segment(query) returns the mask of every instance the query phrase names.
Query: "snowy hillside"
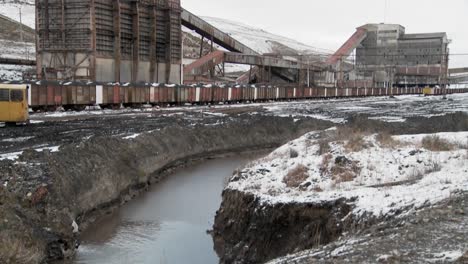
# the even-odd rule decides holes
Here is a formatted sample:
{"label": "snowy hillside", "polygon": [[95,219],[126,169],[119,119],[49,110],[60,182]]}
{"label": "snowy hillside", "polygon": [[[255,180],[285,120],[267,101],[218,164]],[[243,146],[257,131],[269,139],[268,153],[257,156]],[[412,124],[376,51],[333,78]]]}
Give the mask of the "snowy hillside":
{"label": "snowy hillside", "polygon": [[285,37],[273,34],[259,28],[234,21],[211,17],[203,17],[204,20],[233,37],[244,44],[262,54],[267,53],[282,53],[280,54],[290,53],[294,54],[301,53],[330,53],[329,50],[320,49]]}

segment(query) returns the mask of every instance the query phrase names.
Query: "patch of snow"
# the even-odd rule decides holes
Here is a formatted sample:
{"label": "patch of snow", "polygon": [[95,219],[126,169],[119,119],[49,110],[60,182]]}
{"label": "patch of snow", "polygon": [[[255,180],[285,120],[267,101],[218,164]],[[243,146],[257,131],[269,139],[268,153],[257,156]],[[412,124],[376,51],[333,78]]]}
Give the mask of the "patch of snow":
{"label": "patch of snow", "polygon": [[23,142],[28,140],[34,138],[34,136],[29,136],[31,137],[21,137],[13,138],[3,139],[2,142]]}
{"label": "patch of snow", "polygon": [[0,161],[6,160],[10,160],[12,161],[18,159],[21,154],[22,156],[23,151],[19,151],[21,152],[16,152],[10,153],[0,154]]}
{"label": "patch of snow", "polygon": [[351,111],[360,110],[370,110],[375,109],[371,107],[357,106],[345,106],[343,107],[338,107],[335,109],[342,110],[353,110]]}
{"label": "patch of snow", "polygon": [[377,262],[384,262],[391,258],[392,256],[393,255],[389,255],[385,254],[386,255],[382,255],[377,258]]}
{"label": "patch of snow", "polygon": [[220,117],[224,117],[227,116],[227,115],[223,113],[211,112],[203,112],[204,115],[208,115]]}
{"label": "patch of snow", "polygon": [[429,258],[426,260],[430,263],[452,262],[454,262],[456,261],[463,256],[464,253],[461,251],[445,251],[447,252],[443,252],[435,254],[433,258]]}
{"label": "patch of snow", "polygon": [[50,146],[52,147],[48,147],[36,148],[35,151],[39,152],[48,151],[53,153],[54,152],[58,152],[60,148],[60,146]]}
{"label": "patch of snow", "polygon": [[30,122],[29,120],[30,124],[37,124],[44,123],[44,121],[40,120],[30,120]]}
{"label": "patch of snow", "polygon": [[367,119],[374,120],[378,120],[383,121],[389,123],[402,123],[406,122],[406,119],[401,117],[391,116],[380,116],[376,117],[370,117]]}
{"label": "patch of snow", "polygon": [[124,137],[122,138],[127,140],[131,139],[134,139],[141,135],[141,133],[135,133],[135,134]]}

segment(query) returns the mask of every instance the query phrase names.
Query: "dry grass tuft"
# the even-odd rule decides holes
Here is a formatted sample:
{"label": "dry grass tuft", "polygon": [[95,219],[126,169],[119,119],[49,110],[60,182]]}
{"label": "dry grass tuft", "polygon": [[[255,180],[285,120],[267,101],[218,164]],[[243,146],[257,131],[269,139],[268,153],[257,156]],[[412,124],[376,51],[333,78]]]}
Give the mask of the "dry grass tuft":
{"label": "dry grass tuft", "polygon": [[321,139],[323,140],[319,140],[318,143],[319,149],[317,154],[320,155],[322,155],[328,153],[330,150],[330,146],[329,143],[331,142],[325,139]]}
{"label": "dry grass tuft", "polygon": [[424,176],[425,176],[431,173],[438,172],[442,170],[442,166],[439,161],[430,160],[429,163],[429,165],[422,170],[419,170],[415,168],[413,170],[408,176],[408,180],[411,181],[418,181],[424,178]]}
{"label": "dry grass tuft", "polygon": [[353,134],[345,146],[346,150],[349,152],[358,152],[369,147],[369,146],[364,139],[364,135],[362,134]]}
{"label": "dry grass tuft", "polygon": [[361,171],[361,166],[360,168],[356,161],[352,161],[348,164],[336,164],[332,167],[330,171],[332,176],[332,179],[337,183],[348,182],[352,181],[359,175]]}
{"label": "dry grass tuft", "polygon": [[369,133],[357,127],[343,126],[344,127],[339,127],[335,132],[334,136],[332,140],[335,141],[347,141],[347,143],[345,147],[348,152],[356,152],[360,151],[369,147],[369,146],[364,139],[365,136],[370,134]]}
{"label": "dry grass tuft", "polygon": [[458,146],[459,149],[464,149],[468,151],[468,139],[467,142],[463,143],[459,143]]}
{"label": "dry grass tuft", "polygon": [[343,140],[350,140],[353,136],[358,135],[362,135],[366,134],[363,130],[355,127],[345,126],[341,126],[343,127],[338,127],[335,131],[334,140],[338,141]]}
{"label": "dry grass tuft", "polygon": [[442,166],[441,166],[440,162],[432,160],[429,165],[430,166],[426,167],[425,172],[426,175],[434,172],[438,172],[442,170]]}
{"label": "dry grass tuft", "polygon": [[296,188],[300,186],[304,181],[308,179],[309,176],[307,167],[301,164],[300,164],[288,172],[288,174],[284,177],[283,181],[286,185],[287,187],[292,188]]}
{"label": "dry grass tuft", "polygon": [[323,192],[323,189],[318,186],[317,186],[313,188],[313,191],[318,192]]}
{"label": "dry grass tuft", "polygon": [[377,142],[378,141],[381,146],[389,148],[393,148],[397,147],[401,145],[401,142],[397,140],[394,139],[390,133],[386,132],[381,132],[383,133],[379,133],[376,137]]}
{"label": "dry grass tuft", "polygon": [[422,143],[422,147],[423,147],[428,150],[433,151],[449,151],[454,149],[454,145],[448,141],[439,137],[440,136],[427,136],[423,138]]}
{"label": "dry grass tuft", "polygon": [[320,166],[320,171],[322,175],[324,175],[328,173],[329,169],[329,164],[331,160],[334,157],[329,153],[322,157],[322,160]]}

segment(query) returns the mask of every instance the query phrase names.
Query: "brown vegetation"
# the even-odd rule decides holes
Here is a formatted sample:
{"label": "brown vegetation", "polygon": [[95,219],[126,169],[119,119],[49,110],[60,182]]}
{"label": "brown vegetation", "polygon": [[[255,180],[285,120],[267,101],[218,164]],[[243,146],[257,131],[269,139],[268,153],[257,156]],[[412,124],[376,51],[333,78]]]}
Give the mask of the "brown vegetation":
{"label": "brown vegetation", "polygon": [[336,164],[331,168],[330,173],[331,171],[332,178],[336,183],[347,182],[353,181],[360,173],[361,171],[361,167],[359,167],[356,161],[352,161],[348,164]]}
{"label": "brown vegetation", "polygon": [[370,134],[364,130],[360,128],[355,127],[343,126],[344,127],[339,127],[335,132],[334,137],[330,140],[337,141],[347,141],[346,145],[345,146],[346,150],[350,152],[356,152],[360,151],[369,147],[364,138],[367,134],[368,136]]}
{"label": "brown vegetation", "polygon": [[422,147],[428,150],[433,151],[449,151],[454,149],[454,145],[448,141],[439,137],[440,136],[427,136],[423,138],[422,143]]}
{"label": "brown vegetation", "polygon": [[329,169],[328,169],[330,161],[333,157],[330,153],[328,153],[322,157],[322,160],[320,166],[320,171],[322,175],[327,174]]}
{"label": "brown vegetation", "polygon": [[390,133],[386,132],[381,132],[383,133],[379,133],[376,137],[376,140],[379,142],[382,147],[393,148],[400,146],[402,144],[399,141],[394,139]]}
{"label": "brown vegetation", "polygon": [[323,192],[323,189],[318,186],[317,186],[313,188],[313,191],[318,192]]}
{"label": "brown vegetation", "polygon": [[358,152],[369,147],[367,143],[365,142],[363,134],[353,134],[345,146],[346,150],[350,152]]}
{"label": "brown vegetation", "polygon": [[300,164],[288,172],[288,174],[284,177],[283,182],[285,183],[287,187],[292,188],[296,188],[300,186],[309,176],[307,167],[301,164]]}

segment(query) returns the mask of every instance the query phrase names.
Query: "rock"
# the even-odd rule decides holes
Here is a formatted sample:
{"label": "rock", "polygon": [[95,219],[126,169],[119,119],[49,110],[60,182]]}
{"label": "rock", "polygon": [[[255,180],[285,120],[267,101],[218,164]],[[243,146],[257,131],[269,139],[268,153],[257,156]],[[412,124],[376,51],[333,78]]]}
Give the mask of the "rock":
{"label": "rock", "polygon": [[32,197],[31,201],[33,205],[37,204],[43,201],[47,195],[48,193],[48,191],[46,187],[42,186],[38,188],[32,196]]}
{"label": "rock", "polygon": [[344,156],[338,156],[337,158],[336,156],[335,163],[335,164],[340,165],[344,165],[349,164],[352,162],[349,159]]}
{"label": "rock", "polygon": [[295,149],[290,149],[290,158],[296,158],[300,155],[299,154]]}

